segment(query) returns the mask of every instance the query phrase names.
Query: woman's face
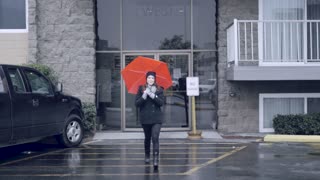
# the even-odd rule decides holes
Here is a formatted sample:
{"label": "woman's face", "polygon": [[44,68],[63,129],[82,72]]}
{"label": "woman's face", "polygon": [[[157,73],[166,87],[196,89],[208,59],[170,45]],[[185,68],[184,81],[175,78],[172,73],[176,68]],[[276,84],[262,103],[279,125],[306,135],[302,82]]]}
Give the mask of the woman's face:
{"label": "woman's face", "polygon": [[153,85],[155,81],[155,80],[154,76],[151,75],[147,77],[147,84],[149,85]]}

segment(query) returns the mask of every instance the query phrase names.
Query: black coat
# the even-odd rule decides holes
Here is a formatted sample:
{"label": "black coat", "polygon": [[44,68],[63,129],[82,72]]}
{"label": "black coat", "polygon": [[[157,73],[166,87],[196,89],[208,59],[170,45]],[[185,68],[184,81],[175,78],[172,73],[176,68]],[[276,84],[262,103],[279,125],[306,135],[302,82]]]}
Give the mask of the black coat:
{"label": "black coat", "polygon": [[163,88],[159,87],[157,88],[156,93],[155,91],[156,97],[153,99],[149,97],[148,95],[146,99],[142,99],[143,91],[145,90],[145,86],[140,86],[137,93],[135,103],[137,107],[138,109],[139,107],[139,116],[141,124],[162,124],[163,114],[161,110],[161,107],[164,103],[164,99]]}

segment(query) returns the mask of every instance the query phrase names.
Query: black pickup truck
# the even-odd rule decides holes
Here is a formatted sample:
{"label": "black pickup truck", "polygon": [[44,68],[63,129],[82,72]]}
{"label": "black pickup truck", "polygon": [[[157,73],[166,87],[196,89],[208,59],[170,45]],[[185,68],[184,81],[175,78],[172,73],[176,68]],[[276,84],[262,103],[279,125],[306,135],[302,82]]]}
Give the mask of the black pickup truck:
{"label": "black pickup truck", "polygon": [[55,87],[50,80],[38,71],[28,67],[9,65],[0,65],[0,147],[2,147],[37,141],[49,136],[55,136],[60,144],[66,147],[71,147],[79,145],[83,138],[83,127],[82,122],[83,114],[81,102],[80,100],[74,97],[65,95],[62,92],[62,84],[58,83]]}

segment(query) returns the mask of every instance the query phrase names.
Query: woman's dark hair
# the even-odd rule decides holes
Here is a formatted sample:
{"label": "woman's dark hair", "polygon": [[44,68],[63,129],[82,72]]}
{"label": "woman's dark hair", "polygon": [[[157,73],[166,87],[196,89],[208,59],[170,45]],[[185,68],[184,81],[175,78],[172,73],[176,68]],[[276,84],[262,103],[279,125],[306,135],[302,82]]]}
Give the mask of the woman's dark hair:
{"label": "woman's dark hair", "polygon": [[152,71],[148,71],[146,74],[146,78],[151,75],[156,79],[156,72]]}

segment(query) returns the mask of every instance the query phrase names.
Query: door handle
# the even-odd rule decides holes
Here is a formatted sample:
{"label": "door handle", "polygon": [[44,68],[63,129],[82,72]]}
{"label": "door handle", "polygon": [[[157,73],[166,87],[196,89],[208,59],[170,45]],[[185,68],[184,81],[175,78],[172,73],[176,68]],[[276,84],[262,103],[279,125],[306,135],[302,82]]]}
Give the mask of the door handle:
{"label": "door handle", "polygon": [[39,100],[38,99],[34,99],[33,98],[32,103],[34,107],[38,107],[39,105]]}
{"label": "door handle", "polygon": [[64,98],[62,98],[62,101],[63,103],[68,102],[68,99]]}

